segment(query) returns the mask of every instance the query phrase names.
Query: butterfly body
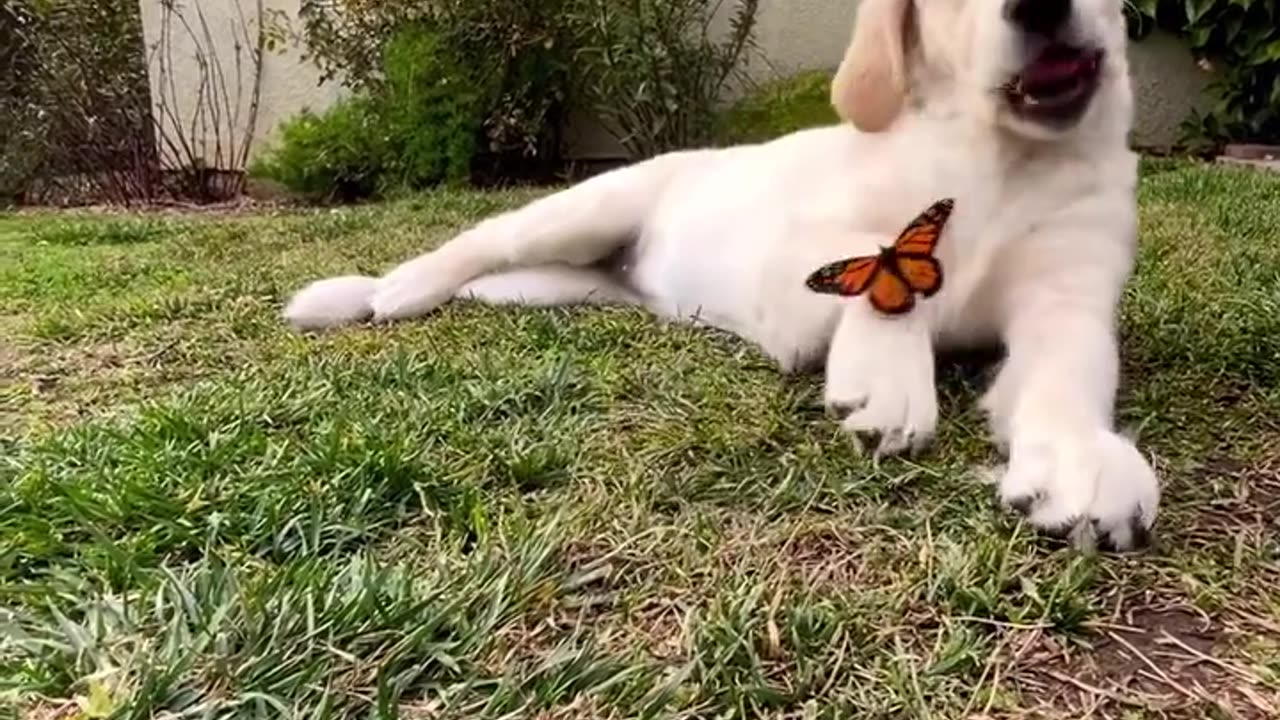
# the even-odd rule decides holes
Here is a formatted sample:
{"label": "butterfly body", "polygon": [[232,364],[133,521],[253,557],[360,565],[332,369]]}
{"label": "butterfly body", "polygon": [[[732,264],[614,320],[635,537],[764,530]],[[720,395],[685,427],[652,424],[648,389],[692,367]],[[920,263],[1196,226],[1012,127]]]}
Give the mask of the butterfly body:
{"label": "butterfly body", "polygon": [[946,199],[936,203],[915,219],[898,237],[893,245],[881,248],[878,254],[851,258],[830,263],[811,274],[806,283],[812,291],[847,296],[857,296],[866,293],[873,307],[884,314],[897,315],[908,313],[916,306],[916,294],[929,298],[942,288],[943,276],[941,264],[933,255],[937,242],[954,206],[954,201]]}

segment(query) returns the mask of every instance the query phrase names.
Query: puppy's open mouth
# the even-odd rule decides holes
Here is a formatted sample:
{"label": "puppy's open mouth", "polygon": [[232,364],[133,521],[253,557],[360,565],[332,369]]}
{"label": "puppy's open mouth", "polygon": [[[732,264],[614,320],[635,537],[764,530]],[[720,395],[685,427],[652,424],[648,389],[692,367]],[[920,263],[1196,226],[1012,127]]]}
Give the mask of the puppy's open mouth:
{"label": "puppy's open mouth", "polygon": [[1084,113],[1098,86],[1103,57],[1102,50],[1081,48],[1056,44],[1048,47],[1002,87],[1007,102],[1015,113],[1027,119],[1047,124],[1060,125],[1074,122]]}

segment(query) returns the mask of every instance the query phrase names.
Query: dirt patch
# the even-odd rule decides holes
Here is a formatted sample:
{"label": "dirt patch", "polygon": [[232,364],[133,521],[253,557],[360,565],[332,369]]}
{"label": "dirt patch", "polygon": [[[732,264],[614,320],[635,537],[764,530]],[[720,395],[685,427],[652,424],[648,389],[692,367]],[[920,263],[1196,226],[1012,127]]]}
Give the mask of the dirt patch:
{"label": "dirt patch", "polygon": [[685,598],[677,596],[663,596],[652,598],[629,610],[625,615],[618,618],[619,630],[614,636],[615,643],[606,647],[612,652],[621,655],[637,647],[643,648],[649,657],[663,662],[674,663],[686,660],[690,649],[688,621],[691,610]]}
{"label": "dirt patch", "polygon": [[[566,555],[572,567],[581,569],[574,582],[573,595],[562,602],[566,613],[560,625],[571,628],[596,627],[596,639],[604,649],[622,656],[638,647],[646,650],[651,657],[666,660],[682,657],[686,651],[685,622],[689,604],[697,602],[695,595],[686,584],[674,581],[663,573],[667,564],[678,562],[641,549],[612,546],[598,541],[582,540],[571,543]],[[634,596],[638,588],[644,588],[643,600]]]}
{"label": "dirt patch", "polygon": [[782,523],[763,518],[747,518],[728,516],[722,526],[726,529],[713,555],[717,569],[730,577],[749,573],[762,578],[769,577],[779,584],[799,587],[811,592],[843,591],[851,587],[889,587],[901,581],[900,552],[911,540],[887,527],[866,525],[858,518]]}
{"label": "dirt patch", "polygon": [[123,217],[198,217],[221,218],[275,214],[303,211],[316,206],[307,203],[276,186],[264,184],[256,187],[254,192],[231,200],[208,203],[197,203],[174,200],[160,200],[126,206],[117,204],[101,204],[75,205],[64,207],[51,204],[20,207],[15,214],[22,216],[55,217],[60,215],[77,216]]}
{"label": "dirt patch", "polygon": [[786,575],[800,580],[801,586],[814,590],[837,590],[853,587],[863,587],[885,579],[874,576],[883,568],[883,564],[874,562],[873,551],[881,546],[875,540],[868,538],[865,530],[837,524],[825,524],[805,528],[786,539],[780,546],[765,551],[774,556],[780,570]]}
{"label": "dirt patch", "polygon": [[176,342],[157,348],[145,348],[128,343],[107,342],[85,344],[64,348],[32,348],[16,357],[13,363],[15,377],[29,385],[31,397],[49,400],[58,400],[87,384],[105,386],[133,375],[155,372],[162,368],[165,357],[174,349]]}
{"label": "dirt patch", "polygon": [[1145,717],[1193,720],[1215,717],[1261,720],[1280,716],[1280,694],[1231,655],[1229,631],[1208,617],[1184,608],[1142,607],[1125,614],[1122,623],[1098,626],[1086,645],[1070,647],[1047,637],[1020,661],[1013,679],[1033,717],[1120,719],[1141,710]]}
{"label": "dirt patch", "polygon": [[[876,552],[886,541],[881,530],[871,531],[848,522],[782,523],[728,512],[719,517],[720,534],[713,543],[701,548],[683,541],[646,548],[585,541],[573,542],[567,552],[571,567],[608,571],[583,587],[575,587],[572,596],[560,604],[571,614],[556,623],[564,627],[594,626],[608,650],[622,655],[641,647],[651,658],[666,662],[682,662],[690,651],[689,623],[692,612],[706,610],[725,588],[736,586],[735,578],[750,577],[768,588],[761,612],[775,612],[790,592],[816,593],[843,592],[853,587],[878,587],[888,583],[883,577],[890,562],[876,562]],[[674,567],[697,570],[673,572]]]}
{"label": "dirt patch", "polygon": [[146,345],[130,341],[87,343],[71,346],[40,346],[16,347],[0,368],[0,392],[7,392],[13,401],[0,414],[0,429],[19,433],[38,426],[62,426],[94,416],[117,400],[135,400],[161,387],[197,379],[209,373],[210,369],[185,358],[180,340]]}
{"label": "dirt patch", "polygon": [[74,703],[67,702],[55,704],[42,703],[22,709],[19,716],[24,720],[68,720],[82,715],[79,706]]}
{"label": "dirt patch", "polygon": [[1232,458],[1216,458],[1207,463],[1204,469],[1205,473],[1226,483],[1232,490],[1231,494],[1212,498],[1197,510],[1198,517],[1196,523],[1199,529],[1213,533],[1252,531],[1273,537],[1280,532],[1280,437],[1269,451],[1257,461],[1248,463]]}

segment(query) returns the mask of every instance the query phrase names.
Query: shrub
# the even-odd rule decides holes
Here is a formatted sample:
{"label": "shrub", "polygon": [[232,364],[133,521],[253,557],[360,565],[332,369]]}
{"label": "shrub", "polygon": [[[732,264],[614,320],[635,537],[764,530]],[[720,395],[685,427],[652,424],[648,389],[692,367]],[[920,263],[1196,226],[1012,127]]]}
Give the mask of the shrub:
{"label": "shrub", "polygon": [[1142,0],[1130,6],[1132,34],[1140,37],[1157,26],[1182,34],[1187,38],[1194,54],[1218,69],[1218,79],[1207,88],[1213,105],[1205,112],[1193,114],[1183,125],[1184,134],[1192,149],[1209,150],[1226,141],[1280,143],[1280,0]]}
{"label": "shrub", "polygon": [[753,91],[735,103],[721,115],[718,122],[717,139],[722,144],[753,143],[767,141],[796,131],[833,124],[839,121],[830,101],[831,72],[815,71],[769,83]]}
{"label": "shrub", "polygon": [[560,126],[569,89],[564,50],[569,46],[560,9],[570,0],[438,0],[429,4],[413,0],[387,0],[377,3],[334,3],[323,0],[303,0],[300,14],[308,55],[322,70],[324,79],[337,79],[358,94],[384,95],[391,80],[385,62],[389,44],[407,26],[431,32],[440,52],[450,54],[457,67],[467,68],[467,83],[451,86],[461,91],[482,90],[466,103],[475,102],[481,129],[474,151],[498,165],[520,166],[532,160],[552,163],[558,159]]}
{"label": "shrub", "polygon": [[[236,197],[245,189],[245,171],[251,157],[262,97],[263,64],[266,54],[286,42],[288,17],[282,10],[266,8],[266,0],[222,0],[218,3],[158,0],[158,39],[148,48],[155,109],[152,126],[159,141],[162,165],[179,194],[206,202]],[[235,19],[226,25],[204,8],[217,3],[235,12]]]}
{"label": "shrub", "polygon": [[307,110],[280,125],[278,143],[262,155],[251,170],[253,174],[274,179],[294,191],[316,198],[335,200],[351,200],[371,196],[376,190],[381,177],[381,165],[387,154],[379,147],[380,133],[375,114],[366,98],[341,100],[321,116]]}
{"label": "shrub", "polygon": [[219,48],[202,4],[158,0],[158,40],[148,48],[144,41],[138,0],[7,0],[0,4],[0,156],[0,198],[63,203],[105,201],[127,203],[176,194],[201,200],[220,199],[240,193],[258,113],[263,54],[284,40],[280,11],[266,10],[263,1],[231,0],[239,17],[230,29],[234,37]]}
{"label": "shrub", "polygon": [[420,189],[444,182],[467,180],[481,122],[478,108],[483,91],[443,45],[439,35],[420,25],[409,25],[398,30],[384,47],[378,86],[339,103],[320,116],[307,111],[281,126],[279,142],[256,162],[253,173],[277,180],[298,193],[328,200],[353,200],[397,189]]}
{"label": "shrub", "polygon": [[575,84],[583,104],[601,118],[616,139],[637,159],[688,146],[704,144],[713,137],[720,101],[751,50],[759,0],[734,0],[729,11],[729,31],[721,38],[713,37],[714,16],[726,6],[725,0],[580,0],[569,20],[576,33],[575,67],[580,71]]}
{"label": "shrub", "polygon": [[[718,104],[750,50],[759,0],[734,0],[732,5],[714,0],[507,0],[386,0],[376,3],[336,3],[325,0],[303,0],[301,16],[308,54],[328,79],[337,78],[371,104],[395,160],[375,169],[415,187],[431,176],[458,177],[463,166],[461,154],[469,148],[471,173],[546,177],[560,165],[561,133],[570,103],[594,112],[633,155],[640,158],[711,139]],[[430,37],[429,48],[400,53],[394,46],[405,28],[417,28],[418,38]],[[729,32],[715,38],[713,19],[722,4],[729,8]],[[461,136],[468,117],[476,127],[469,141]],[[447,158],[446,171],[439,172],[441,158]]]}
{"label": "shrub", "polygon": [[468,178],[483,118],[481,112],[482,97],[489,94],[483,86],[484,80],[469,72],[452,54],[440,34],[418,26],[410,26],[398,31],[384,50],[384,90],[375,96],[375,109],[389,154],[385,165],[390,185],[416,189],[445,181],[463,181]]}
{"label": "shrub", "polygon": [[30,195],[38,189],[53,194],[85,195],[122,202],[149,195],[156,180],[157,161],[150,119],[150,105],[138,3],[130,0],[69,0],[57,3],[16,0],[0,5],[0,117],[0,194],[11,199]]}

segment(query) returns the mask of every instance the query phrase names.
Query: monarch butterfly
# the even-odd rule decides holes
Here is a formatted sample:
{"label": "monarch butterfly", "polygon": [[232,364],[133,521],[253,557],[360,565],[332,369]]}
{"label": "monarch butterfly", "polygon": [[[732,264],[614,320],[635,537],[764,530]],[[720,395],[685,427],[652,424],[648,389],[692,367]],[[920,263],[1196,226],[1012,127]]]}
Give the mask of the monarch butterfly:
{"label": "monarch butterfly", "polygon": [[904,314],[914,309],[916,293],[929,298],[942,288],[943,276],[941,264],[932,254],[954,206],[953,199],[944,199],[931,206],[908,225],[891,246],[881,248],[879,255],[855,257],[831,263],[811,274],[806,283],[808,288],[818,293],[857,296],[866,292],[873,307],[883,313],[891,315]]}

